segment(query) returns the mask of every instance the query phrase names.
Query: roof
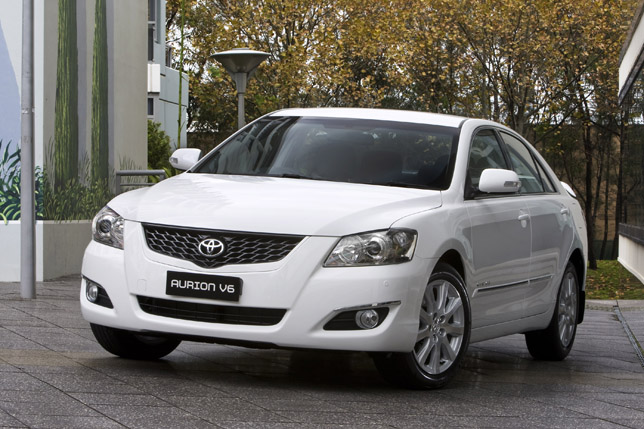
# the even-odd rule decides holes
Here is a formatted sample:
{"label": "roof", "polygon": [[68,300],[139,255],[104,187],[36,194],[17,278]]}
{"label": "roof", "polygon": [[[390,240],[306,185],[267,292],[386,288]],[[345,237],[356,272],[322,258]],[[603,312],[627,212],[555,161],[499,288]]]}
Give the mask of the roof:
{"label": "roof", "polygon": [[457,128],[468,118],[457,116],[433,113],[414,111],[383,109],[355,108],[296,108],[280,110],[272,113],[268,116],[303,116],[312,117],[335,118],[368,119],[388,121],[428,124]]}

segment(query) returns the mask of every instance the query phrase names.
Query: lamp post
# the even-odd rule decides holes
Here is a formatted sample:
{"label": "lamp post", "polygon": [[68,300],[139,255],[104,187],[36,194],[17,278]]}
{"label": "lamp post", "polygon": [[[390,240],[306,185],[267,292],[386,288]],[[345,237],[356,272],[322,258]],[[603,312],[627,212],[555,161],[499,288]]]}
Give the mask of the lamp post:
{"label": "lamp post", "polygon": [[36,249],[35,225],[36,219],[35,212],[34,139],[34,0],[23,0],[22,33],[22,47],[21,130],[21,219],[21,298],[32,299],[36,297],[35,273]]}
{"label": "lamp post", "polygon": [[242,128],[245,124],[245,114],[244,97],[248,79],[253,75],[257,68],[270,54],[245,48],[236,48],[234,49],[214,54],[212,57],[222,64],[226,70],[234,79],[238,96],[238,129]]}

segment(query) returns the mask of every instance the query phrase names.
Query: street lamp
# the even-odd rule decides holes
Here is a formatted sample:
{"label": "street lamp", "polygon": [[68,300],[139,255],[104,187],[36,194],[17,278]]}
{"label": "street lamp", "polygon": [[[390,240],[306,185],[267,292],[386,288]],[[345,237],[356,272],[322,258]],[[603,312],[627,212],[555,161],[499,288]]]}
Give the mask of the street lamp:
{"label": "street lamp", "polygon": [[212,57],[222,64],[226,70],[233,78],[235,82],[238,95],[238,128],[242,128],[245,124],[245,118],[244,95],[246,91],[247,82],[257,68],[270,54],[245,48],[237,48],[214,54]]}

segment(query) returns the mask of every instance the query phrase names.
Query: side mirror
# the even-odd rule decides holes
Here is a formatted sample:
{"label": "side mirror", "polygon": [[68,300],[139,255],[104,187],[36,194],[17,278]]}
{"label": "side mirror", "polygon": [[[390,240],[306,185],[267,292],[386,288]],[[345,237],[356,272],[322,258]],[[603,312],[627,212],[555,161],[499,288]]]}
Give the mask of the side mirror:
{"label": "side mirror", "polygon": [[478,187],[479,187],[479,191],[487,193],[514,193],[518,192],[521,186],[521,183],[517,174],[513,170],[497,169],[485,169],[481,174]]}
{"label": "side mirror", "polygon": [[561,184],[567,192],[568,194],[574,198],[577,198],[576,194],[570,185],[562,181]]}
{"label": "side mirror", "polygon": [[179,148],[173,153],[169,159],[171,165],[176,169],[184,171],[190,169],[193,165],[197,163],[201,155],[201,150],[194,148]]}

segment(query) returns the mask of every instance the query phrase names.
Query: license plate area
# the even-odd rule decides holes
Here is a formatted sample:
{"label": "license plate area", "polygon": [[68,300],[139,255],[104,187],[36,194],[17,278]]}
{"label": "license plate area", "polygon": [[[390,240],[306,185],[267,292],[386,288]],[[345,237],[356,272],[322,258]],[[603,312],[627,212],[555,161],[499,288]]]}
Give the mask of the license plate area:
{"label": "license plate area", "polygon": [[169,295],[190,297],[238,302],[241,294],[242,284],[242,279],[235,277],[168,271],[166,281],[166,294]]}

